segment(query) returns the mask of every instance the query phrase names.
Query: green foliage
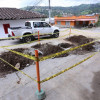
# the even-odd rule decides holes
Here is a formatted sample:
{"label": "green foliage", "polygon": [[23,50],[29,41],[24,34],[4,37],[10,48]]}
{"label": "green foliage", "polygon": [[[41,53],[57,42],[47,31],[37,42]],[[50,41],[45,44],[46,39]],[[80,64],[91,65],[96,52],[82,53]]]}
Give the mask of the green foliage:
{"label": "green foliage", "polygon": [[85,10],[87,11],[82,11],[81,14],[82,15],[92,14],[92,11],[90,10]]}
{"label": "green foliage", "polygon": [[[75,15],[82,15],[96,13],[100,13],[100,3],[96,3],[98,4],[83,4],[78,6],[68,7],[51,7],[52,11],[51,17],[52,15],[52,17],[57,16],[62,16],[63,13],[67,13],[70,14],[68,13]],[[36,7],[32,6],[26,6],[28,7],[20,8],[24,10],[25,10],[38,12],[42,14],[46,14],[44,15],[48,16],[48,9],[49,9],[46,5],[45,7],[41,6]]]}
{"label": "green foliage", "polygon": [[100,17],[99,15],[99,20],[96,24],[96,26],[100,26]]}

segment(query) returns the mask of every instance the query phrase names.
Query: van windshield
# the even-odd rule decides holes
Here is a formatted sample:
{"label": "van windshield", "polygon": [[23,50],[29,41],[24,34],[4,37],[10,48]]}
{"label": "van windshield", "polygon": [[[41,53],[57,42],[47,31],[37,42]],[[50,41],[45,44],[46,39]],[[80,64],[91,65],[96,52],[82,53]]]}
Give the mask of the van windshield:
{"label": "van windshield", "polygon": [[30,22],[26,22],[25,25],[26,26],[31,27],[31,23]]}

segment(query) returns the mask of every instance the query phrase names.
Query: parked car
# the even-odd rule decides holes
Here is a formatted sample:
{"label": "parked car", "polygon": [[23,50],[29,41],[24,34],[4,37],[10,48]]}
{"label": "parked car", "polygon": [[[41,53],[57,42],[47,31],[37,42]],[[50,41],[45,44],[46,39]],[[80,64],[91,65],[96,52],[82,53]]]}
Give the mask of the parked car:
{"label": "parked car", "polygon": [[[8,28],[9,36],[13,37],[13,36],[17,37],[16,36],[19,38],[16,39],[19,39],[23,41],[24,42],[29,42],[33,40],[37,37],[38,34],[37,34],[39,31],[40,36],[44,36],[49,35],[55,38],[59,37],[59,28],[54,26],[49,25],[49,24],[44,21],[27,21],[29,22],[25,22],[25,27],[14,27]],[[18,37],[19,36],[28,35],[32,34],[31,36],[22,37]]]}

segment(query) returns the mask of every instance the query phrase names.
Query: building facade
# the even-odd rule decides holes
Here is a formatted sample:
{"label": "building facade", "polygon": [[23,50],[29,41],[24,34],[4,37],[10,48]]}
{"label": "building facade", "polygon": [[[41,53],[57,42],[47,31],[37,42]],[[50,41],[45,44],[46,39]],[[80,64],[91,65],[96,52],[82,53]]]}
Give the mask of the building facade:
{"label": "building facade", "polygon": [[24,27],[25,26],[25,22],[27,21],[31,21],[42,20],[40,19],[47,17],[38,13],[26,11],[14,8],[0,8],[0,38],[3,38],[8,37],[8,28],[13,27]]}
{"label": "building facade", "polygon": [[69,26],[74,27],[82,27],[87,26],[92,23],[93,25],[98,22],[99,18],[99,15],[97,14],[95,15],[86,15],[78,16],[64,17],[55,17],[55,25],[59,26],[60,27],[71,27]]}

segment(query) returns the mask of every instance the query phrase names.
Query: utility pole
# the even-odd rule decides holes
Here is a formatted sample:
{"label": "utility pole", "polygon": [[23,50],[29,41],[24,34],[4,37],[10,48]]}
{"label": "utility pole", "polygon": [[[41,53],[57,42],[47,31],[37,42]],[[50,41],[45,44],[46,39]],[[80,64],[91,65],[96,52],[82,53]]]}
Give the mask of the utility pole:
{"label": "utility pole", "polygon": [[51,11],[50,0],[49,1],[49,24],[51,21]]}

